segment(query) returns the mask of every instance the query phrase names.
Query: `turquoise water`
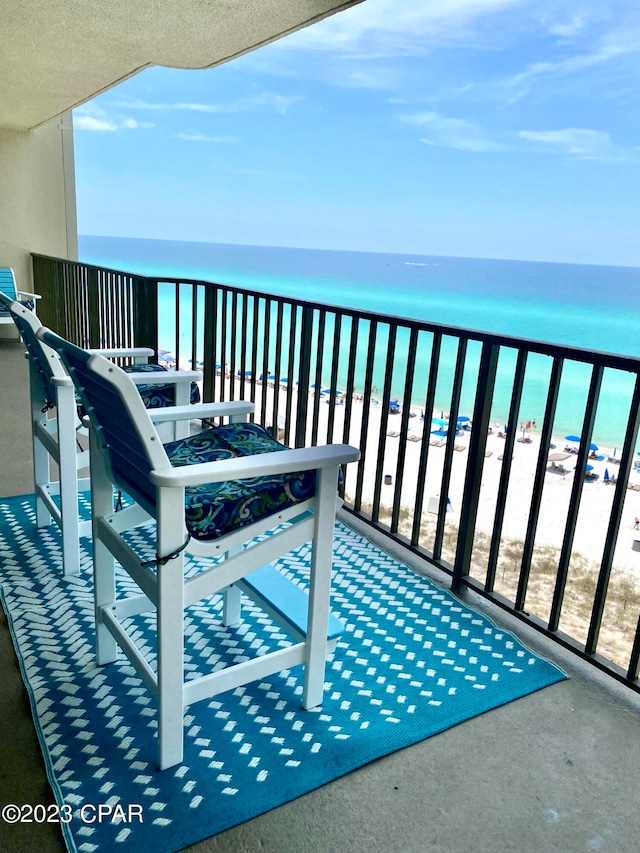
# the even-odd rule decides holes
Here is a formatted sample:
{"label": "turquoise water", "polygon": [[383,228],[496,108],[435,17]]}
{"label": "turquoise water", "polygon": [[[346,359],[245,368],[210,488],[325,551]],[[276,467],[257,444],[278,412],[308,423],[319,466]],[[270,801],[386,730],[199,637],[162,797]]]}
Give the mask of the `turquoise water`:
{"label": "turquoise water", "polygon": [[[281,248],[98,237],[80,237],[80,259],[86,262],[151,275],[211,280],[275,294],[466,328],[640,357],[640,269],[561,264]],[[622,445],[632,389],[630,376],[618,371],[606,371],[594,433],[595,440],[606,448]],[[565,367],[554,433],[580,433],[590,373],[577,363]],[[529,360],[520,419],[542,421],[551,359],[533,355]],[[508,351],[502,356],[492,415],[497,422],[506,420],[514,359]],[[447,387],[455,357],[453,342],[445,340],[437,406],[446,410],[451,399]],[[426,351],[417,359],[415,403],[421,405],[428,367]],[[466,369],[471,380],[479,352],[471,345]],[[402,390],[402,364],[400,359],[394,375],[394,394]],[[474,402],[466,380],[461,406],[468,410]],[[383,359],[377,359],[374,380],[381,392]]]}

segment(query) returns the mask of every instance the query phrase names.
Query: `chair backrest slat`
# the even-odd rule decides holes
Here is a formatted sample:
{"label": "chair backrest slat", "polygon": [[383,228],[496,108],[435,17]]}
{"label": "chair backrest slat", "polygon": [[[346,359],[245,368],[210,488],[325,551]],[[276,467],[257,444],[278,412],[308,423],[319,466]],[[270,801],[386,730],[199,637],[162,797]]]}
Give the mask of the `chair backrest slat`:
{"label": "chair backrest slat", "polygon": [[10,298],[15,300],[17,296],[17,288],[14,274],[12,268],[0,268],[0,291]]}
{"label": "chair backrest slat", "polygon": [[113,482],[154,516],[156,506],[156,492],[149,479],[149,472],[154,469],[171,467],[165,451],[133,382],[125,372],[102,356],[89,353],[47,330],[42,335],[45,342],[57,351],[74,383],[98,440],[98,444],[105,455]]}
{"label": "chair backrest slat", "polygon": [[0,268],[0,297],[5,297],[0,299],[0,315],[6,317],[9,313],[9,303],[17,299],[17,288],[14,274],[12,269],[8,268]]}

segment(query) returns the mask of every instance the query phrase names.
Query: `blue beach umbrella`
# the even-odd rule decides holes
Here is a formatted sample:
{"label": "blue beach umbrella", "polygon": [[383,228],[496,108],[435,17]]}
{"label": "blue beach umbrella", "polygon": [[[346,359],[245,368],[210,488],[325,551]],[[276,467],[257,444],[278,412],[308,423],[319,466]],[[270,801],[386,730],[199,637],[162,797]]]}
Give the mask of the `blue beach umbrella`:
{"label": "blue beach umbrella", "polygon": [[595,451],[596,451],[600,448],[595,443],[591,443],[590,446],[590,450]]}
{"label": "blue beach umbrella", "polygon": [[579,443],[581,440],[580,436],[574,435],[568,435],[564,437],[566,441]]}
{"label": "blue beach umbrella", "polygon": [[471,421],[470,417],[466,416],[462,415],[464,416],[459,416],[457,419],[457,423],[465,423]]}
{"label": "blue beach umbrella", "polygon": [[443,426],[447,425],[449,422],[447,419],[443,418],[434,418],[433,417],[432,422],[442,427]]}
{"label": "blue beach umbrella", "polygon": [[609,482],[610,478],[609,471],[608,473],[608,468],[605,468],[604,474],[603,476],[604,482]]}
{"label": "blue beach umbrella", "polygon": [[447,436],[447,432],[441,429],[436,429],[438,430],[434,430],[430,433],[433,435],[436,435],[440,437],[445,437]]}

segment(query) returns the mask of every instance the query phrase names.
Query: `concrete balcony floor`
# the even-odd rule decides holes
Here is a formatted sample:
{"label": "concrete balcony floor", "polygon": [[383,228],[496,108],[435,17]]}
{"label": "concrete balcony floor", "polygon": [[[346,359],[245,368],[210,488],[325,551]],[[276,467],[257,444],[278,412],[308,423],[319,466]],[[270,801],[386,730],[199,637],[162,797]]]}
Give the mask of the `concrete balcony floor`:
{"label": "concrete balcony floor", "polygon": [[[259,849],[282,853],[494,853],[572,853],[580,852],[635,853],[640,849],[640,697],[474,595],[465,592],[464,600],[565,669],[570,679],[464,723],[430,739],[371,764],[297,800],[188,849],[202,853],[253,853]],[[51,803],[53,800],[4,613],[0,630],[0,803]],[[28,420],[27,366],[20,343],[0,340],[0,496],[31,492],[31,453]],[[0,850],[52,853],[66,849],[56,825],[6,825],[0,820]],[[446,586],[448,581],[394,548],[392,553]]]}

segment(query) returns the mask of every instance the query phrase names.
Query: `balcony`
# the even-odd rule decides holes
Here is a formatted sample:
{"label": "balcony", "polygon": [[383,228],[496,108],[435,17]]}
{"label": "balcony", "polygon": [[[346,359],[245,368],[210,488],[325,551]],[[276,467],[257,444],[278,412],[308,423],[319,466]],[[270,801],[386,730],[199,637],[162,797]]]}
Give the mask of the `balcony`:
{"label": "balcony", "polygon": [[[344,519],[419,572],[431,576],[565,669],[571,678],[370,765],[300,799],[199,845],[200,849],[347,850],[635,850],[640,822],[636,815],[634,783],[639,782],[637,597],[617,568],[633,470],[638,424],[637,360],[303,303],[201,282],[153,280],[50,259],[34,258],[36,289],[43,294],[41,319],[65,336],[87,346],[137,343],[170,350],[177,360],[202,365],[204,399],[253,398],[257,419],[294,445],[347,439],[362,448],[362,461],[346,478]],[[50,798],[7,631],[1,634],[5,659],[4,718],[13,722],[3,730],[3,801],[48,802]],[[571,458],[560,547],[550,552],[541,547],[537,535],[551,478],[548,456],[563,391],[562,370],[587,375],[581,441]],[[27,493],[30,489],[29,437],[24,435],[27,372],[20,345],[3,342],[3,459],[3,494]],[[630,376],[627,423],[613,485],[585,482],[592,434],[611,372]],[[522,402],[528,391],[527,362],[549,360],[544,413],[531,446],[517,443]],[[595,570],[573,556],[581,506],[589,488],[608,506],[606,529],[594,532]],[[505,519],[519,451],[532,450],[533,465],[522,539],[507,536]],[[63,849],[53,826],[1,827],[8,847],[41,845],[45,849]],[[424,400],[422,411],[430,414],[444,397],[450,430],[432,445],[430,418],[411,417],[410,402]],[[496,389],[505,387],[509,386],[507,431],[494,427],[493,404]],[[456,435],[463,404],[468,406],[474,428]],[[496,478],[483,484],[483,471],[489,463],[498,465]],[[490,529],[481,525],[486,506],[492,507]]]}

